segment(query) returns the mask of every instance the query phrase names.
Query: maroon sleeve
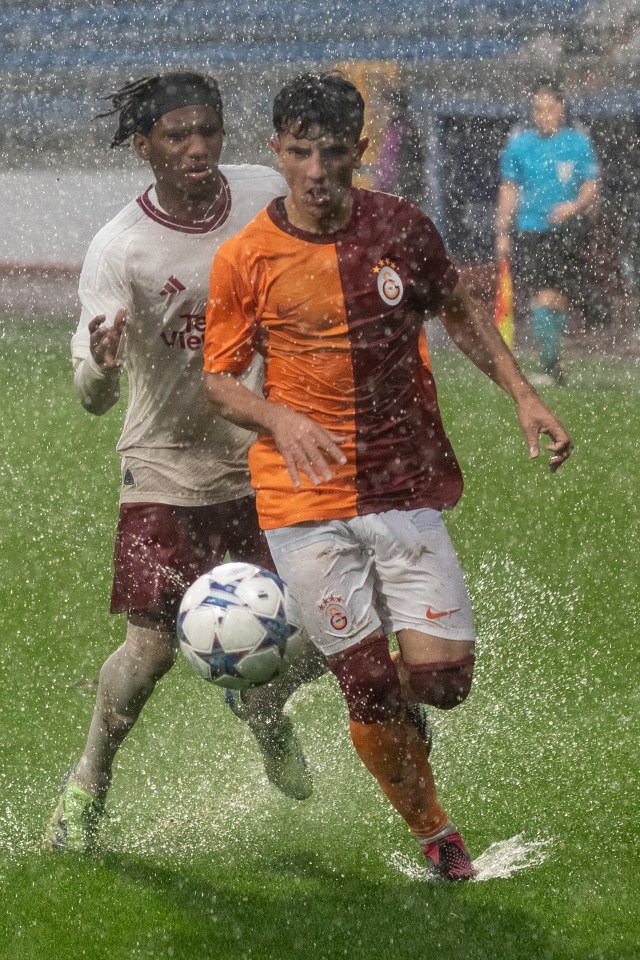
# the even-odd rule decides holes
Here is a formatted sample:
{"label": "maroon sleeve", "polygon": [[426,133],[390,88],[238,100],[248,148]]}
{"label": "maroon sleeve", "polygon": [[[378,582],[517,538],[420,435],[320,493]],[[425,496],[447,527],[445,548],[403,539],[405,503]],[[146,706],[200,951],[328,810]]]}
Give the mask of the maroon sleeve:
{"label": "maroon sleeve", "polygon": [[448,256],[441,236],[431,219],[416,208],[411,208],[411,216],[406,228],[405,239],[408,257],[414,274],[414,290],[421,306],[426,310],[437,310],[444,298],[452,292],[458,281],[458,274],[455,266]]}

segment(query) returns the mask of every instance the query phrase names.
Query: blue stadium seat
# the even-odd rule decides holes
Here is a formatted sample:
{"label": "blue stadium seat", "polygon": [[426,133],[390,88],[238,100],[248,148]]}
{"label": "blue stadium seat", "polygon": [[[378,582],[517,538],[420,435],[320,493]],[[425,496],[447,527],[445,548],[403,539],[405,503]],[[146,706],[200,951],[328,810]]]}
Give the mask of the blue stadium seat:
{"label": "blue stadium seat", "polygon": [[230,69],[242,65],[272,67],[363,60],[419,62],[468,59],[482,61],[511,55],[541,27],[562,32],[578,21],[587,0],[429,0],[313,0],[251,0],[251,4],[228,0],[193,0],[187,8],[165,0],[91,0],[52,0],[41,8],[23,0],[3,0],[0,9],[0,70],[7,79],[0,105],[0,143],[58,143],[86,126],[88,77],[133,74],[189,66],[199,69]]}
{"label": "blue stadium seat", "polygon": [[551,31],[566,28],[581,12],[587,0],[433,0],[388,0],[371,4],[370,0],[316,0],[310,16],[308,0],[253,0],[252,4],[214,3],[209,0],[194,0],[188,12],[178,13],[174,3],[142,4],[133,0],[97,4],[54,1],[40,11],[6,0],[0,15],[0,49],[3,70],[45,70],[192,62],[208,61],[223,64],[338,59],[387,59],[484,58],[500,56],[514,49],[542,24]]}

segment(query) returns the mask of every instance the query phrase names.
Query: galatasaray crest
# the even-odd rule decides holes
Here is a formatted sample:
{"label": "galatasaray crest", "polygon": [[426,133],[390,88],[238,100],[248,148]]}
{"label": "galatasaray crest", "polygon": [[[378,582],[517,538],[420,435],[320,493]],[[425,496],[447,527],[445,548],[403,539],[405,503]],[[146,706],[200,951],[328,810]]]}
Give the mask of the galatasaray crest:
{"label": "galatasaray crest", "polygon": [[389,259],[379,260],[373,270],[377,275],[377,286],[380,297],[387,304],[391,306],[397,305],[402,298],[404,290],[402,281],[396,270],[396,265]]}

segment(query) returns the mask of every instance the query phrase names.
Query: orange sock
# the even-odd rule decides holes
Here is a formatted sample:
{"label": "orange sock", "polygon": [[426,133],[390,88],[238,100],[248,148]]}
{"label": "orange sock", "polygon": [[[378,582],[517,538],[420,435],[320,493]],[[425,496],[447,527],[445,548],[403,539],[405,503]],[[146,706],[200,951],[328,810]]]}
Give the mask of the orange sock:
{"label": "orange sock", "polygon": [[438,802],[434,780],[425,745],[414,726],[403,718],[368,724],[350,721],[350,733],[356,751],[391,803],[407,823],[412,833],[421,839],[433,836],[447,824],[447,816]]}

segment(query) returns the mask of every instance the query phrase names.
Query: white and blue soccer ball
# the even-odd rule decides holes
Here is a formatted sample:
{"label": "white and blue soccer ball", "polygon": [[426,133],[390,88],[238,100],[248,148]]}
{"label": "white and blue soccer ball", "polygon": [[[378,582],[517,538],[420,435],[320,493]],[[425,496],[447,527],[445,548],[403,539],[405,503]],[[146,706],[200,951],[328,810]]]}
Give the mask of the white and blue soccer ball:
{"label": "white and blue soccer ball", "polygon": [[180,606],[177,621],[177,632],[180,648],[197,675],[218,686],[240,690],[266,683],[283,674],[298,653],[303,642],[300,612],[285,583],[274,573],[253,564],[236,562],[221,565],[202,575],[187,589]]}

